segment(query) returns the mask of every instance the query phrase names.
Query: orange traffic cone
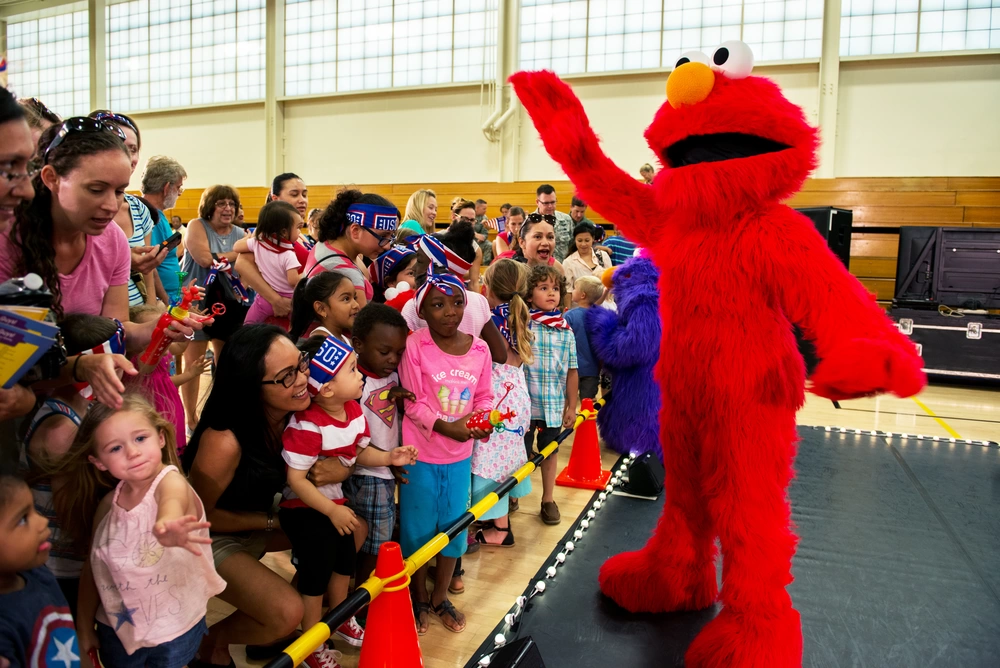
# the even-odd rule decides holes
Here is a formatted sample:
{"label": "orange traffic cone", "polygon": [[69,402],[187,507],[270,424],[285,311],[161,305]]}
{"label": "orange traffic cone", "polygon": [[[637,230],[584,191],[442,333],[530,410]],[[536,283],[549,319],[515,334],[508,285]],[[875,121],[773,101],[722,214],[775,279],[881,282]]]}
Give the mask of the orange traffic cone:
{"label": "orange traffic cone", "polygon": [[602,470],[596,422],[596,413],[591,399],[586,398],[582,400],[582,412],[588,416],[577,428],[569,463],[556,479],[557,485],[588,489],[603,489],[607,484],[611,475],[610,470]]}
{"label": "orange traffic cone", "polygon": [[[408,587],[409,579],[405,575],[387,583],[383,592],[370,605],[358,668],[418,668],[423,666]],[[375,573],[378,578],[386,579],[402,572],[405,568],[399,543],[387,542],[380,547]]]}

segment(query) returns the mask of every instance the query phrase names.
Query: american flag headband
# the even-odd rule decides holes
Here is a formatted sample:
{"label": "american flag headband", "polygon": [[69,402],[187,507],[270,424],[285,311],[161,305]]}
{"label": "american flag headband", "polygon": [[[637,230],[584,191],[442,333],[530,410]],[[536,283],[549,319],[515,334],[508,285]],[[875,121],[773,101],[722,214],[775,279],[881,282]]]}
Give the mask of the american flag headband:
{"label": "american flag headband", "polygon": [[326,338],[319,349],[310,361],[310,372],[307,390],[313,395],[318,393],[322,386],[334,379],[337,374],[344,366],[353,350],[352,346],[332,335]]}
{"label": "american flag headband", "polygon": [[351,205],[348,209],[346,216],[349,223],[355,224],[375,230],[390,231],[395,231],[398,223],[398,211],[393,207],[358,203]]}
{"label": "american flag headband", "polygon": [[446,246],[439,239],[426,234],[419,237],[417,244],[421,251],[436,265],[447,270],[456,275],[463,277],[468,273],[472,265]]}
{"label": "american flag headband", "polygon": [[369,269],[370,281],[381,288],[385,289],[384,280],[396,267],[405,262],[416,253],[409,246],[397,245],[379,256]]}
{"label": "american flag headband", "polygon": [[464,298],[466,291],[464,283],[461,279],[450,273],[438,274],[434,274],[429,271],[425,282],[417,291],[415,298],[415,303],[416,309],[419,314],[423,301],[429,293],[431,287],[448,296],[454,296],[460,292]]}
{"label": "american flag headband", "polygon": [[[123,325],[120,321],[115,319],[116,329],[113,335],[107,340],[99,345],[87,350],[80,351],[79,355],[108,354],[125,354],[125,333]],[[81,396],[87,399],[92,399],[93,391],[89,383],[83,382],[76,385]]]}

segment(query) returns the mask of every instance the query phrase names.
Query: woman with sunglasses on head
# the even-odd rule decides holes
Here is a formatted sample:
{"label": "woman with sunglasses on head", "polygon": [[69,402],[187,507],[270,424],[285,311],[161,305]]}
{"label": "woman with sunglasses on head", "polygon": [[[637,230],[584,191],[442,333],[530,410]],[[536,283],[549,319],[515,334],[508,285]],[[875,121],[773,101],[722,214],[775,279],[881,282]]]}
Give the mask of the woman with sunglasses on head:
{"label": "woman with sunglasses on head", "polygon": [[[244,230],[236,224],[240,201],[239,191],[229,185],[215,185],[203,191],[199,206],[199,218],[190,221],[185,241],[185,251],[181,264],[181,271],[187,273],[185,283],[203,287],[214,262],[213,255],[235,266],[238,254],[233,250],[235,243],[246,236]],[[192,431],[197,421],[197,407],[200,385],[200,378],[182,386],[182,395],[187,416],[188,432]],[[185,368],[206,353],[210,337],[204,332],[198,332],[186,350],[184,356]],[[219,359],[225,340],[211,339],[215,360]],[[234,276],[238,278],[238,273],[234,271]]]}
{"label": "woman with sunglasses on head", "polygon": [[332,202],[326,208],[319,221],[319,241],[311,252],[303,274],[304,279],[310,278],[324,271],[335,270],[350,278],[358,292],[357,301],[362,308],[373,298],[373,288],[368,279],[368,269],[359,263],[359,257],[374,260],[383,252],[391,247],[394,241],[400,213],[394,204],[380,195],[346,189],[340,191]]}
{"label": "woman with sunglasses on head", "polygon": [[[66,313],[85,313],[124,321],[128,355],[140,353],[150,341],[156,323],[141,325],[128,322],[129,247],[121,229],[113,224],[131,175],[130,162],[121,129],[91,118],[75,117],[49,129],[41,136],[41,169],[33,178],[34,200],[20,204],[13,227],[0,237],[0,282],[29,273],[38,274],[53,295],[52,310],[60,317]],[[118,373],[136,374],[134,367],[122,355],[84,355],[68,361],[57,383],[89,382],[98,401],[118,409],[124,389]],[[202,328],[201,324],[188,319],[171,324],[166,335],[177,341]]]}
{"label": "woman with sunglasses on head", "polygon": [[[198,659],[190,664],[192,668],[230,665],[229,645],[249,643],[275,644],[274,653],[278,653],[303,617],[301,597],[282,577],[258,561],[267,552],[290,550],[290,545],[279,524],[275,504],[285,486],[285,464],[282,458],[282,434],[291,413],[307,409],[311,400],[307,391],[309,356],[299,352],[286,332],[272,325],[248,325],[235,332],[218,359],[218,368],[212,390],[205,402],[202,417],[181,461],[192,486],[204,503],[207,518],[211,523],[212,549],[216,570],[228,585],[219,597],[238,609],[227,618],[213,625],[202,642]],[[335,456],[317,463],[306,476],[317,486],[344,481],[350,473]],[[269,647],[249,646],[247,655],[255,660],[267,657]]]}
{"label": "woman with sunglasses on head", "polygon": [[[139,305],[156,303],[156,283],[158,279],[156,269],[166,257],[166,253],[151,245],[151,235],[155,224],[152,215],[152,211],[136,197],[126,193],[121,207],[114,220],[125,234],[132,252],[132,272],[128,285],[130,307]],[[90,118],[118,127],[125,134],[125,144],[130,157],[131,171],[134,172],[138,164],[141,145],[141,137],[137,125],[130,117],[105,110],[91,112]]]}

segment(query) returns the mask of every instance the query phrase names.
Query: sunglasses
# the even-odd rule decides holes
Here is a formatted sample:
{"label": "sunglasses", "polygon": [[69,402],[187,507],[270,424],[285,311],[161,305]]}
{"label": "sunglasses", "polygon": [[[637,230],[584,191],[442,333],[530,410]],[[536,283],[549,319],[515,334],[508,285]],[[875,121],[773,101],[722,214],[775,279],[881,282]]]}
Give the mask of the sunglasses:
{"label": "sunglasses", "polygon": [[386,236],[382,236],[378,234],[369,228],[364,226],[360,226],[363,230],[367,232],[376,238],[378,242],[379,247],[386,248],[390,246],[393,243],[394,239],[392,235]]}
{"label": "sunglasses", "polygon": [[544,215],[536,212],[528,215],[526,219],[529,223],[548,222],[554,226],[557,218],[553,215],[547,214]]}
{"label": "sunglasses", "polygon": [[273,380],[265,381],[261,381],[261,385],[281,385],[287,389],[293,386],[299,373],[306,373],[309,368],[311,357],[308,352],[301,352],[297,366],[286,370],[282,372]]}
{"label": "sunglasses", "polygon": [[46,163],[49,153],[61,144],[70,133],[94,133],[106,131],[114,133],[125,143],[126,137],[120,127],[105,122],[100,120],[86,117],[73,117],[63,122],[58,132],[43,154],[43,163]]}
{"label": "sunglasses", "polygon": [[130,128],[138,136],[139,132],[133,121],[124,116],[110,112],[101,112],[94,116],[95,120],[99,120],[119,125],[124,125]]}

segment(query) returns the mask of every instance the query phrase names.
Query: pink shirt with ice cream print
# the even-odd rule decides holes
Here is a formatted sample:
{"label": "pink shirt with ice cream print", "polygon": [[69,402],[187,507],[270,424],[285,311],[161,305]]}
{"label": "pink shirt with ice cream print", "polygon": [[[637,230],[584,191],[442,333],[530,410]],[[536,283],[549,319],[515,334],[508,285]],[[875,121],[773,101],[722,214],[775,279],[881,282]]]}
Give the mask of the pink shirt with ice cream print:
{"label": "pink shirt with ice cream print", "polygon": [[412,391],[417,397],[416,401],[406,401],[402,427],[403,443],[416,446],[419,452],[418,460],[429,464],[449,464],[471,457],[473,440],[459,442],[432,431],[436,420],[457,421],[473,411],[492,408],[491,357],[487,343],[475,337],[468,353],[462,356],[453,356],[442,351],[434,342],[429,329],[423,328],[408,336],[406,350],[399,368],[401,385]]}

